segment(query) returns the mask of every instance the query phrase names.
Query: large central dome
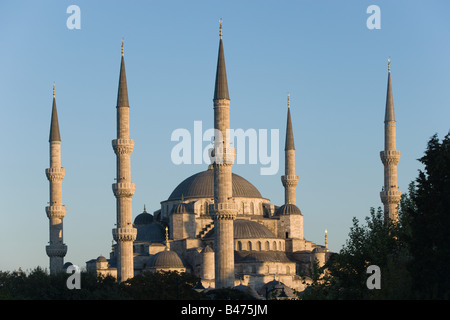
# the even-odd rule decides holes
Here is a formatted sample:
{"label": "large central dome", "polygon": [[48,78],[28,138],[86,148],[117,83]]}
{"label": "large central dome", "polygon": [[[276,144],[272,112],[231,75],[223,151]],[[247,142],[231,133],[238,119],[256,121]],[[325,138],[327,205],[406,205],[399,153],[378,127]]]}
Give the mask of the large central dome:
{"label": "large central dome", "polygon": [[[168,200],[177,200],[183,197],[186,199],[191,198],[214,198],[214,171],[212,168],[208,168],[208,170],[200,172],[189,177],[179,184],[173,191]],[[232,176],[232,191],[233,197],[258,198],[262,198],[260,193],[250,182],[238,175],[233,173]]]}

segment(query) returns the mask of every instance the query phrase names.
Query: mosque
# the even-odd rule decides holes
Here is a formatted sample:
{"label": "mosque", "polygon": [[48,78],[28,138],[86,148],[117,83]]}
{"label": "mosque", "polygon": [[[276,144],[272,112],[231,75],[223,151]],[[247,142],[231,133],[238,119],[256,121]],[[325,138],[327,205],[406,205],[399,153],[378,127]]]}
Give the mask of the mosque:
{"label": "mosque", "polygon": [[[236,152],[225,133],[230,127],[230,105],[221,25],[214,97],[214,128],[222,132],[221,139],[215,139],[211,154],[211,165],[205,170],[184,179],[151,215],[145,208],[132,220],[132,202],[135,186],[131,181],[130,158],[135,143],[129,136],[129,106],[123,47],[123,41],[117,103],[117,138],[111,142],[117,158],[117,177],[112,189],[117,201],[117,223],[112,232],[114,241],[109,257],[100,256],[86,262],[86,269],[101,275],[112,275],[122,282],[144,272],[175,271],[196,274],[204,288],[238,287],[250,290],[256,296],[263,297],[268,288],[278,288],[290,297],[294,291],[302,292],[306,287],[309,273],[314,263],[323,266],[331,254],[328,249],[326,231],[324,245],[314,243],[304,238],[303,214],[296,203],[296,187],[300,178],[295,174],[295,149],[289,97],[288,95],[285,147],[285,173],[280,179],[285,191],[285,203],[278,206],[262,195],[251,182],[231,171]],[[61,200],[61,184],[64,174],[60,159],[60,137],[54,92],[50,134],[50,168],[46,170],[50,185],[50,204],[46,209],[50,224],[50,244],[45,248],[50,259],[50,272],[55,273],[64,269],[64,257],[67,251],[62,235],[62,223],[66,210]],[[397,189],[396,167],[400,154],[395,148],[395,126],[389,65],[388,89],[385,124],[385,150],[380,153],[385,169],[385,185],[381,193],[381,198],[389,215],[396,218],[400,193]]]}

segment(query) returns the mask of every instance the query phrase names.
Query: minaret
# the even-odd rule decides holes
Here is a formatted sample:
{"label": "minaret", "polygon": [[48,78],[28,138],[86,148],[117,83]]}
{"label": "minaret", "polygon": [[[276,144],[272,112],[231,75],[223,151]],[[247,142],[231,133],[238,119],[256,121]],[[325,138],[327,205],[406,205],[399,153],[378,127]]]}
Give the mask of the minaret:
{"label": "minaret", "polygon": [[285,175],[281,177],[282,183],[285,189],[285,204],[292,204],[296,205],[296,187],[298,183],[299,177],[295,173],[295,150],[293,134],[291,119],[290,108],[290,96],[288,93],[288,106],[287,123],[286,130],[285,153]]}
{"label": "minaret", "polygon": [[215,133],[214,148],[212,154],[213,158],[214,180],[214,207],[212,211],[212,217],[214,221],[215,237],[214,249],[215,253],[215,288],[234,287],[234,241],[233,222],[237,213],[237,207],[232,198],[232,166],[235,156],[235,149],[230,146],[229,136],[230,122],[230,102],[228,89],[224,55],[222,37],[222,21],[220,21],[220,37],[217,68],[215,85],[214,102],[214,123]]}
{"label": "minaret", "polygon": [[63,221],[66,211],[66,207],[62,203],[62,181],[65,175],[65,169],[61,167],[61,142],[55,96],[55,86],[53,83],[53,101],[50,132],[49,140],[50,146],[50,168],[46,169],[46,175],[50,183],[50,199],[49,206],[46,207],[46,212],[49,219],[50,238],[49,245],[46,246],[46,252],[50,259],[50,274],[55,274],[62,271],[65,257],[67,251],[67,247],[63,242]]}
{"label": "minaret", "polygon": [[135,191],[135,184],[131,182],[131,175],[130,156],[133,150],[134,142],[129,135],[129,107],[126,76],[125,69],[123,39],[122,42],[122,52],[120,74],[117,103],[117,139],[112,140],[112,144],[117,160],[117,175],[116,182],[112,186],[113,191],[116,198],[116,204],[117,220],[116,227],[112,231],[114,240],[117,242],[118,253],[117,251],[117,277],[119,282],[125,281],[134,276],[133,249],[133,242],[136,238],[137,232],[132,223],[132,197]]}
{"label": "minaret", "polygon": [[380,152],[381,160],[384,166],[384,185],[383,189],[380,193],[381,200],[384,205],[385,222],[387,222],[388,218],[393,222],[398,222],[398,206],[402,194],[397,185],[397,167],[400,157],[400,151],[396,151],[396,125],[391,81],[390,58],[388,61],[388,77],[387,92],[385,116],[385,136],[384,151]]}

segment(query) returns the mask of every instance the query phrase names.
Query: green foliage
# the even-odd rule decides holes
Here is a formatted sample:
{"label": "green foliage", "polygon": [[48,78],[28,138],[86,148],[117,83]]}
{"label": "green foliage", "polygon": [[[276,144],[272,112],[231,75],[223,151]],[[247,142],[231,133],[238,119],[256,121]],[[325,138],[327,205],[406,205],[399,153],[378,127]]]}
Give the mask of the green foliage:
{"label": "green foliage", "polygon": [[[315,270],[319,273],[313,277],[312,283],[300,297],[304,299],[450,299],[450,275],[448,267],[450,260],[450,238],[448,234],[450,226],[450,133],[440,142],[436,135],[431,138],[424,156],[418,160],[424,165],[424,171],[420,170],[416,181],[410,183],[407,193],[403,194],[399,206],[399,221],[394,224],[385,222],[381,207],[376,211],[372,208],[363,226],[355,217],[346,243],[339,253],[332,255],[323,269]],[[369,276],[366,272],[368,265],[377,265],[381,271],[381,289],[368,289],[366,283]]]}
{"label": "green foliage", "polygon": [[143,273],[132,278],[125,282],[121,283],[122,292],[128,297],[132,299],[139,300],[145,299],[152,300],[190,300],[205,299],[204,294],[196,292],[193,288],[199,279],[190,273],[180,273],[173,271],[167,272],[155,272],[157,273],[147,272]]}
{"label": "green foliage", "polygon": [[411,199],[414,205],[410,205],[405,208],[410,224],[408,243],[412,258],[410,270],[414,277],[414,290],[417,296],[426,299],[450,299],[450,276],[448,266],[450,262],[450,239],[449,235],[450,225],[450,133],[445,136],[441,144],[436,134],[432,137],[428,143],[425,155],[418,160],[424,165],[424,171],[420,170],[416,183],[417,187],[411,195]]}
{"label": "green foliage", "polygon": [[61,273],[54,275],[49,275],[46,271],[38,267],[28,273],[20,271],[8,272],[0,272],[0,299],[5,300],[113,300],[147,299],[158,300],[164,299],[168,300],[183,299],[209,299],[204,294],[199,293],[192,289],[198,280],[195,276],[185,273],[181,274],[174,272],[144,273],[120,284],[116,282],[116,279],[110,276],[104,277],[98,276],[94,273],[81,272],[80,289],[68,289],[66,284],[67,280],[70,275],[66,273]]}

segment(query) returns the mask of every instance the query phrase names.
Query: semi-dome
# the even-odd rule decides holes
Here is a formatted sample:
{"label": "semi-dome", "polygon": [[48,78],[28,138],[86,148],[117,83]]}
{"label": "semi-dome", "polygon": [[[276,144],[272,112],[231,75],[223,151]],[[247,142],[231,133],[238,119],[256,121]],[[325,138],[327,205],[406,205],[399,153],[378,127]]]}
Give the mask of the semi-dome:
{"label": "semi-dome", "polygon": [[147,267],[148,268],[185,268],[185,267],[181,259],[177,253],[173,251],[168,250],[164,250],[151,257],[148,262]]}
{"label": "semi-dome", "polygon": [[139,242],[145,242],[160,243],[164,241],[165,237],[164,229],[163,226],[158,223],[149,223],[151,224],[140,225],[136,225],[137,233],[136,240],[134,241]]}
{"label": "semi-dome", "polygon": [[300,210],[296,205],[292,204],[285,204],[277,209],[276,214],[277,215],[292,215],[296,214],[298,215],[302,215],[301,211]]}
{"label": "semi-dome", "polygon": [[[174,190],[169,197],[168,200],[178,200],[184,197],[184,199],[193,198],[214,198],[214,171],[212,168],[208,168],[208,170],[200,172],[189,177],[179,184]],[[262,198],[260,193],[255,186],[254,186],[248,181],[239,175],[232,173],[232,191],[233,197]]]}
{"label": "semi-dome", "polygon": [[267,262],[278,262],[287,263],[292,262],[287,256],[285,252],[279,251],[235,251],[235,261],[241,263]]}
{"label": "semi-dome", "polygon": [[[263,238],[276,238],[272,231],[263,225],[257,222],[249,220],[237,219],[233,221],[234,239],[240,239]],[[214,232],[215,228],[213,228],[205,235],[204,239],[214,238]]]}
{"label": "semi-dome", "polygon": [[184,203],[180,203],[176,205],[175,205],[172,210],[172,214],[183,214],[188,212],[187,205]]}

